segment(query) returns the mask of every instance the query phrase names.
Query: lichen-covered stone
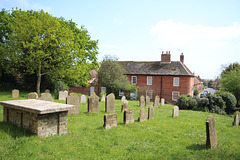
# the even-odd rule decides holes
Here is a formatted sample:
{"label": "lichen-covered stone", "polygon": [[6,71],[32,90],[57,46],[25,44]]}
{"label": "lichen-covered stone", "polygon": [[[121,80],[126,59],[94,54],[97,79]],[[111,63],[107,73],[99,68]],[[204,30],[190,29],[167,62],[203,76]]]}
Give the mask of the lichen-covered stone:
{"label": "lichen-covered stone", "polygon": [[150,106],[150,97],[148,96],[146,96],[146,105],[144,106]]}
{"label": "lichen-covered stone", "polygon": [[124,112],[124,110],[128,108],[128,101],[126,100],[123,102],[122,109],[121,111]]}
{"label": "lichen-covered stone", "polygon": [[113,114],[105,114],[104,117],[104,123],[103,127],[106,129],[111,129],[112,127],[116,127],[117,125],[117,116],[114,112]]}
{"label": "lichen-covered stone", "polygon": [[68,115],[77,114],[81,113],[80,112],[80,102],[79,104],[80,100],[80,99],[78,95],[76,94],[69,94],[71,95],[67,96],[66,100],[66,104],[70,104],[75,106],[68,111]]}
{"label": "lichen-covered stone", "polygon": [[12,92],[12,98],[18,98],[19,96],[19,90],[17,89],[13,89]]}
{"label": "lichen-covered stone", "polygon": [[134,110],[130,109],[125,109],[124,112],[124,124],[134,123]]}
{"label": "lichen-covered stone", "polygon": [[148,119],[154,119],[154,107],[152,106],[151,105],[148,109]]}
{"label": "lichen-covered stone", "polygon": [[68,95],[68,91],[59,91],[59,100],[66,100],[66,99]]}
{"label": "lichen-covered stone", "polygon": [[[81,95],[80,99],[80,103],[86,103],[86,99],[87,99],[86,95]],[[93,93],[93,95],[94,95],[94,94]]]}
{"label": "lichen-covered stone", "polygon": [[239,111],[235,112],[234,117],[233,126],[239,126],[239,112],[237,112]]}
{"label": "lichen-covered stone", "polygon": [[159,103],[160,99],[159,96],[155,96],[154,108],[155,107],[159,107]]}
{"label": "lichen-covered stone", "polygon": [[143,95],[142,95],[139,100],[139,103],[140,107],[144,107],[145,103],[145,99]]}
{"label": "lichen-covered stone", "polygon": [[99,98],[96,94],[92,94],[88,99],[88,112],[91,113],[98,113],[99,111]]}
{"label": "lichen-covered stone", "polygon": [[178,106],[174,106],[173,109],[172,113],[172,117],[178,117],[179,115],[179,107]]}
{"label": "lichen-covered stone", "polygon": [[163,98],[161,98],[161,106],[164,106],[165,104],[165,99]]}
{"label": "lichen-covered stone", "polygon": [[140,122],[147,121],[147,114],[145,109],[143,108],[141,108],[139,115],[138,121]]}
{"label": "lichen-covered stone", "polygon": [[32,92],[28,94],[28,99],[38,99],[38,94],[36,92]]}
{"label": "lichen-covered stone", "polygon": [[208,148],[215,149],[217,146],[217,137],[216,122],[214,116],[211,115],[207,117],[206,124],[206,147]]}
{"label": "lichen-covered stone", "polygon": [[51,95],[50,93],[41,93],[41,95],[39,99],[37,100],[42,100],[47,101],[54,102],[54,100]]}
{"label": "lichen-covered stone", "polygon": [[111,113],[115,112],[115,95],[113,93],[109,94],[106,98],[105,107],[105,112],[113,112]]}

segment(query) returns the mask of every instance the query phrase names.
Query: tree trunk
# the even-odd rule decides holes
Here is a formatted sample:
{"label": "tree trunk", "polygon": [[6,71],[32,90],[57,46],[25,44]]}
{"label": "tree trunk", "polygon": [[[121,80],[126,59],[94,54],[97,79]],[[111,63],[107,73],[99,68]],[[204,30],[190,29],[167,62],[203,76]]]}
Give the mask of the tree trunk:
{"label": "tree trunk", "polygon": [[41,64],[40,62],[38,66],[38,69],[37,78],[38,76],[37,81],[37,85],[36,90],[39,97],[40,97],[40,91],[41,77]]}

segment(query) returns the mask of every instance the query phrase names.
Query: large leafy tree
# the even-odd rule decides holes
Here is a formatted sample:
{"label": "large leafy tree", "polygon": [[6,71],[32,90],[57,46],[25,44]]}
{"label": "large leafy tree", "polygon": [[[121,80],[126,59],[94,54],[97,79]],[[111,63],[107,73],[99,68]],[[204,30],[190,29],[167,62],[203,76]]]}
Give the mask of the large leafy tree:
{"label": "large leafy tree", "polygon": [[88,71],[98,67],[97,59],[98,49],[97,45],[98,41],[91,40],[91,38],[84,26],[79,29],[75,23],[71,21],[67,21],[62,18],[56,18],[47,13],[42,10],[38,11],[29,10],[29,11],[14,10],[10,11],[2,10],[1,15],[1,22],[5,28],[5,30],[1,29],[1,43],[0,50],[4,56],[1,59],[3,67],[8,65],[7,72],[17,72],[21,74],[37,74],[37,82],[36,89],[38,94],[40,94],[41,77],[44,75],[51,75],[52,78],[62,78],[71,83],[76,83],[86,85],[89,77]]}

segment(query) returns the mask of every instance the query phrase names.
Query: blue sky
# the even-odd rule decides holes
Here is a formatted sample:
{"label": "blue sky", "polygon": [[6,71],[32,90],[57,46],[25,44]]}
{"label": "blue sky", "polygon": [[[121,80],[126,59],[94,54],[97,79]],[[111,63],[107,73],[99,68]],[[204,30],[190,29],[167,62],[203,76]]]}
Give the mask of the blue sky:
{"label": "blue sky", "polygon": [[214,79],[221,73],[222,67],[234,62],[240,63],[240,0],[170,0],[166,1],[158,0],[86,0],[31,0],[0,0],[0,8],[11,9],[17,7],[26,10],[30,9],[37,10],[42,9],[47,12],[56,17],[63,17],[68,20],[71,19],[78,24],[78,26],[84,25],[87,29],[94,40],[99,40],[99,54],[98,58],[101,62],[103,55],[114,55],[123,61],[161,61],[161,51],[171,51],[172,61],[179,61],[180,53],[183,52],[185,56],[185,63],[191,71],[205,79]]}

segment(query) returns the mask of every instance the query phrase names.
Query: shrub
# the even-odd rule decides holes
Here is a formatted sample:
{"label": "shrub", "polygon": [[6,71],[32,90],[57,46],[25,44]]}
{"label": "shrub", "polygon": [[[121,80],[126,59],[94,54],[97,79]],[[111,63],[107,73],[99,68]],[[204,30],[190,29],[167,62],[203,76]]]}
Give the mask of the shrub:
{"label": "shrub", "polygon": [[176,104],[179,108],[180,109],[190,109],[189,106],[189,96],[187,95],[181,95],[178,99],[176,103]]}
{"label": "shrub", "polygon": [[229,114],[234,112],[236,108],[236,105],[237,101],[235,97],[232,93],[228,92],[217,92],[216,95],[220,96],[224,100],[226,104],[226,108],[225,111]]}
{"label": "shrub", "polygon": [[207,94],[206,98],[208,98],[209,104],[207,105],[208,109],[210,112],[214,112],[220,114],[226,114],[225,110],[226,106],[224,101],[221,96],[209,94]]}
{"label": "shrub", "polygon": [[197,96],[199,94],[199,90],[195,88],[194,91],[194,96]]}

